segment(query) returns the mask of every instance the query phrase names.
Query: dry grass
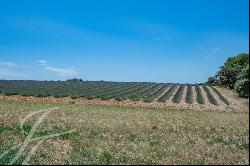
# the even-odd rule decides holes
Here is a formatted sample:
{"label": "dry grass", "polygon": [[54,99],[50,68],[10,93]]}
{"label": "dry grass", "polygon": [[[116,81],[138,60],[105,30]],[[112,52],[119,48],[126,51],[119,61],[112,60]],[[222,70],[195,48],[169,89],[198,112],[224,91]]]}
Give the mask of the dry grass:
{"label": "dry grass", "polygon": [[[39,130],[38,135],[42,133],[49,134],[72,129],[76,129],[75,133],[65,136],[61,136],[57,138],[49,139],[40,146],[38,150],[32,158],[29,164],[249,164],[249,117],[248,113],[242,113],[206,111],[202,112],[187,110],[181,110],[177,111],[157,108],[128,107],[116,106],[92,105],[83,105],[47,103],[29,103],[22,101],[10,101],[0,100],[0,154],[2,149],[8,149],[14,145],[24,141],[25,136],[18,128],[19,119],[32,112],[37,110],[59,106],[60,109],[51,113],[42,124]],[[31,126],[35,120],[34,117],[27,126]],[[9,161],[0,160],[3,163]]]}

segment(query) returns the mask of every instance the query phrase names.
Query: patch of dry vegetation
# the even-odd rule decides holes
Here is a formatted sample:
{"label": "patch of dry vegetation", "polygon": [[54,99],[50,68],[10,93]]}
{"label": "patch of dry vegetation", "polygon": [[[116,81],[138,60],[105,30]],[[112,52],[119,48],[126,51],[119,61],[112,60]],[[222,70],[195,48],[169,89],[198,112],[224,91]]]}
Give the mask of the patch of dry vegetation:
{"label": "patch of dry vegetation", "polygon": [[[66,137],[62,137],[50,139],[43,143],[32,158],[29,164],[249,164],[249,117],[247,113],[217,112],[203,112],[183,110],[178,111],[155,108],[131,107],[95,105],[55,104],[47,103],[35,103],[29,102],[0,100],[0,125],[3,129],[0,132],[0,149],[7,148],[24,141],[25,137],[18,129],[18,123],[20,119],[29,113],[37,110],[59,106],[60,109],[50,114],[42,124],[38,130],[45,131],[49,134],[55,132],[76,129],[76,133]],[[30,125],[34,123],[32,118]]]}

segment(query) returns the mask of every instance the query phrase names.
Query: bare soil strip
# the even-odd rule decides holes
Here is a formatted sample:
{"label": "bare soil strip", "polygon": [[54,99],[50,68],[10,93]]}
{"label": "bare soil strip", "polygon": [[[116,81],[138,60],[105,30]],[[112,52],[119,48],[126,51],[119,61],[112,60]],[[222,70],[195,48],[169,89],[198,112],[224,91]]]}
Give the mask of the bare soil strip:
{"label": "bare soil strip", "polygon": [[188,86],[186,85],[185,85],[183,93],[182,98],[180,102],[180,104],[187,103],[185,102],[187,94],[187,90]]}
{"label": "bare soil strip", "polygon": [[192,86],[193,96],[193,104],[198,104],[197,99],[197,94],[195,88],[195,86]]}

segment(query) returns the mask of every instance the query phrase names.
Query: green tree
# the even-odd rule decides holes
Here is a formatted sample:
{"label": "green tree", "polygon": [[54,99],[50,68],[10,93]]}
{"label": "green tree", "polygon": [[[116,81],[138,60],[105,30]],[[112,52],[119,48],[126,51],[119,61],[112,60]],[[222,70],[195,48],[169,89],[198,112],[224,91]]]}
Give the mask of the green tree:
{"label": "green tree", "polygon": [[209,77],[207,82],[205,83],[208,85],[212,86],[217,85],[218,80],[214,77]]}
{"label": "green tree", "polygon": [[238,80],[235,85],[234,88],[234,89],[238,94],[240,97],[244,97],[245,98],[249,97],[249,79],[240,79],[242,80]]}
{"label": "green tree", "polygon": [[72,78],[74,79],[69,79],[66,81],[73,82],[82,82],[84,80],[77,78]]}
{"label": "green tree", "polygon": [[249,97],[249,63],[242,71],[238,77],[238,79],[235,84],[234,89],[239,95],[241,97]]}
{"label": "green tree", "polygon": [[242,70],[242,67],[240,66],[222,66],[218,72],[217,71],[216,78],[218,79],[218,83],[220,86],[228,88],[233,89],[236,82],[237,81],[240,74]]}
{"label": "green tree", "polygon": [[249,95],[249,84],[248,86],[249,80],[249,54],[243,53],[238,55],[237,56],[228,58],[224,65],[220,67],[220,69],[215,76],[215,79],[211,79],[214,77],[210,77],[207,82],[211,85],[217,85],[228,88],[233,89],[242,97],[248,97]]}
{"label": "green tree", "polygon": [[228,58],[225,64],[224,65],[224,66],[231,67],[240,66],[244,68],[247,67],[248,63],[249,65],[249,55],[250,54],[242,53],[238,55],[237,56]]}

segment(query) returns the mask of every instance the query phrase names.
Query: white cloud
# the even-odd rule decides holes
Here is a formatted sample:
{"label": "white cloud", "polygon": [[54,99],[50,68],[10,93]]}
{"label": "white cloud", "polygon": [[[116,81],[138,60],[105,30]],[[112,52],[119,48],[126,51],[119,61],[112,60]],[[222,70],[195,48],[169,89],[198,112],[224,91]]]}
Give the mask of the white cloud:
{"label": "white cloud", "polygon": [[8,62],[0,61],[0,66],[14,67],[16,66],[16,64],[12,62]]}
{"label": "white cloud", "polygon": [[47,62],[46,60],[40,60],[36,62],[39,63],[37,64],[44,66],[46,66]]}
{"label": "white cloud", "polygon": [[44,69],[48,70],[49,71],[53,72],[62,76],[68,76],[66,77],[75,76],[77,75],[77,73],[74,68],[75,67],[65,68],[60,68],[54,67],[47,65],[47,62],[49,61],[45,60],[41,60],[37,61],[38,64],[44,67]]}
{"label": "white cloud", "polygon": [[15,71],[11,71],[4,69],[0,69],[0,75],[0,79],[3,79],[1,77],[10,78],[25,78],[26,75],[23,73]]}
{"label": "white cloud", "polygon": [[77,75],[77,71],[76,73],[75,69],[71,68],[58,68],[46,66],[45,69],[46,69],[50,71],[54,72],[62,76],[73,76]]}
{"label": "white cloud", "polygon": [[0,77],[6,76],[8,74],[6,72],[2,71],[0,71]]}

